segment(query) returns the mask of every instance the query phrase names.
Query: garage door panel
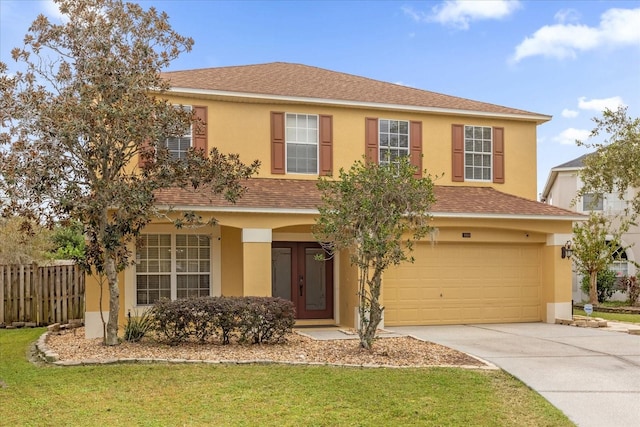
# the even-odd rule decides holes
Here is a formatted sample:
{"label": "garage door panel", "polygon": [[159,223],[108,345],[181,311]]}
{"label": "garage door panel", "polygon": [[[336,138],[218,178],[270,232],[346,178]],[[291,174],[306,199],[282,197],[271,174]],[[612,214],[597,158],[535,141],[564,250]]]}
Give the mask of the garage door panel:
{"label": "garage door panel", "polygon": [[541,283],[539,262],[541,245],[466,244],[419,244],[415,246],[415,262],[391,269],[385,274],[383,287],[385,311],[385,324],[392,325],[516,322],[541,321],[540,294]]}

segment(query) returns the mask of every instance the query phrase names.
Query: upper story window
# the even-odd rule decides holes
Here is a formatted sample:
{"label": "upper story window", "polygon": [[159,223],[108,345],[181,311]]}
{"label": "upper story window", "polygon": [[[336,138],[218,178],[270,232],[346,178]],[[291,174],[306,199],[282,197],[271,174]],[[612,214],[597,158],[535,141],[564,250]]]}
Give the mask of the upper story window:
{"label": "upper story window", "polygon": [[315,115],[309,114],[300,114],[272,111],[270,114],[271,174],[280,174],[291,173],[329,175],[333,170],[333,116],[320,114]]}
{"label": "upper story window", "polygon": [[582,211],[600,211],[619,212],[625,210],[628,206],[628,201],[624,199],[621,200],[618,193],[607,193],[603,194],[591,193],[587,193],[582,196]]}
{"label": "upper story window", "polygon": [[492,181],[492,154],[493,150],[492,143],[492,127],[470,126],[464,126],[464,166],[465,180],[469,180]]}
{"label": "upper story window", "polygon": [[379,119],[379,164],[391,164],[396,163],[398,157],[409,156],[410,152],[409,143],[409,122],[400,120]]}
{"label": "upper story window", "polygon": [[[168,149],[171,156],[176,159],[185,159],[187,155],[188,151],[192,146],[192,127],[188,128],[188,133],[178,137],[168,137],[159,143],[160,147]],[[181,107],[187,111],[191,111],[193,107],[186,105]],[[180,108],[177,105],[176,108]]]}
{"label": "upper story window", "polygon": [[506,153],[505,128],[501,127],[472,126],[460,124],[452,124],[452,165],[451,176],[453,182],[475,181],[490,182],[501,184],[505,184],[505,157]]}
{"label": "upper story window", "polygon": [[603,199],[602,195],[593,193],[588,193],[583,195],[582,199],[583,211],[603,211]]}
{"label": "upper story window", "polygon": [[422,177],[422,121],[416,121],[397,120],[387,119],[382,119],[375,117],[366,117],[364,133],[365,135],[365,157],[367,162],[383,164],[397,164],[397,159],[403,156],[408,156],[411,164],[416,168],[414,176],[418,178]]}
{"label": "upper story window", "polygon": [[286,145],[286,172],[291,173],[318,174],[318,116],[314,115],[287,113],[285,125]]}

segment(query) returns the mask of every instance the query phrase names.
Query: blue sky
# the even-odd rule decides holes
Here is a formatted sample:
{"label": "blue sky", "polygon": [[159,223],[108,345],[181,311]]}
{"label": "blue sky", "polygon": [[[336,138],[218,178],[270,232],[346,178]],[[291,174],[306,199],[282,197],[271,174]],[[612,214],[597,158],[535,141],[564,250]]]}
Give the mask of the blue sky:
{"label": "blue sky", "polygon": [[[174,29],[195,39],[194,49],[174,62],[171,70],[263,63],[277,61],[301,63],[433,91],[550,115],[554,120],[538,127],[538,191],[542,190],[550,168],[586,153],[587,149],[575,146],[574,139],[585,139],[593,126],[591,118],[599,115],[605,106],[614,109],[620,104],[627,105],[630,116],[640,117],[640,1],[373,1],[240,1],[142,0],[141,5],[167,11]],[[10,49],[19,45],[29,25],[39,12],[57,20],[57,11],[52,1],[0,1],[0,59],[11,66]]]}

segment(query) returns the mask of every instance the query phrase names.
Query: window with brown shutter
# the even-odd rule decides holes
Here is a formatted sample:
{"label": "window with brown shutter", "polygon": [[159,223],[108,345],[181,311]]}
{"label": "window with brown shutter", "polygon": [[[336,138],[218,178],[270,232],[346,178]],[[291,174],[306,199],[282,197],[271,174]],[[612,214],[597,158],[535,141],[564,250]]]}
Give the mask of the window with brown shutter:
{"label": "window with brown shutter", "polygon": [[271,112],[271,152],[272,156],[271,169],[273,174],[282,174],[289,173],[330,175],[333,169],[333,134],[332,123],[333,117],[329,115],[318,115],[298,113]]}
{"label": "window with brown shutter", "polygon": [[378,163],[378,138],[379,140],[378,131],[378,118],[365,118],[365,157],[368,162]]}
{"label": "window with brown shutter", "polygon": [[271,112],[271,174],[285,174],[285,127],[284,118],[285,114],[282,112]]}
{"label": "window with brown shutter", "polygon": [[500,127],[494,127],[493,130],[493,183],[505,183],[504,157],[504,128]]}
{"label": "window with brown shutter", "polygon": [[464,182],[464,125],[454,124],[452,126],[452,182]]}
{"label": "window with brown shutter", "polygon": [[193,148],[203,150],[206,154],[208,151],[208,127],[207,106],[194,106],[193,108],[196,121],[192,127]]}
{"label": "window with brown shutter", "polygon": [[469,126],[454,124],[452,128],[452,181],[461,182],[466,180],[489,181],[496,183],[505,183],[504,156],[504,128],[498,127]]}
{"label": "window with brown shutter", "polygon": [[418,178],[422,177],[422,122],[418,121],[410,121],[410,162],[418,169],[414,175],[417,179]]}
{"label": "window with brown shutter", "polygon": [[320,166],[319,175],[330,175],[333,171],[333,149],[332,147],[333,143],[332,116],[328,115],[320,115],[319,135],[320,141],[319,148],[320,160],[319,162]]}

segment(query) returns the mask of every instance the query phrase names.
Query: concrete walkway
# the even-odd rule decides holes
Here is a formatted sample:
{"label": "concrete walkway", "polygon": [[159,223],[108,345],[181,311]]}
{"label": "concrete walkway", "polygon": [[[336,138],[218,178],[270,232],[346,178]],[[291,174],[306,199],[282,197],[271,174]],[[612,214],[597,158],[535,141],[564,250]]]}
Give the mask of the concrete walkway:
{"label": "concrete walkway", "polygon": [[624,332],[539,323],[519,324],[469,325],[398,327],[386,327],[391,332],[411,335],[421,339],[441,344],[473,355],[489,361],[518,378],[543,396],[579,426],[618,427],[640,427],[640,335],[631,335]]}

